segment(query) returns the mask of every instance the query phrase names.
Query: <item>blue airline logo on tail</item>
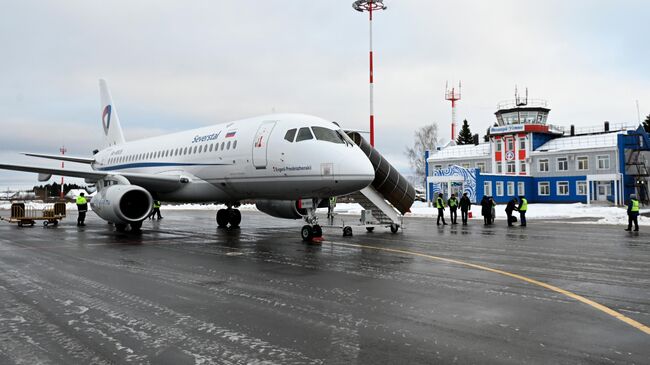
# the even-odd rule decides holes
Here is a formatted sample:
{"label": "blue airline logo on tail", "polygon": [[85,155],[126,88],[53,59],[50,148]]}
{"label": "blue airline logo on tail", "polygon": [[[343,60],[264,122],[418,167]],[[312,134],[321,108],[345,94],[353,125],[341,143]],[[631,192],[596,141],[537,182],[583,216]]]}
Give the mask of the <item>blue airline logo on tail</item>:
{"label": "blue airline logo on tail", "polygon": [[111,105],[107,105],[104,109],[102,115],[102,121],[104,129],[106,135],[108,135],[108,130],[110,125],[111,111]]}

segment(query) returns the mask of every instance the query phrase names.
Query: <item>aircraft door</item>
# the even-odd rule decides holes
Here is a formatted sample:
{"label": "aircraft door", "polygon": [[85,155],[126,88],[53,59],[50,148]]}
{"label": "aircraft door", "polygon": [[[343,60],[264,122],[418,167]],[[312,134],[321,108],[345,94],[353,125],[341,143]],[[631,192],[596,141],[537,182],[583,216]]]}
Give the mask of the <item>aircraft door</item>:
{"label": "aircraft door", "polygon": [[275,121],[263,121],[259,127],[255,135],[253,142],[253,164],[256,169],[265,169],[267,166],[267,158],[269,138],[277,122]]}

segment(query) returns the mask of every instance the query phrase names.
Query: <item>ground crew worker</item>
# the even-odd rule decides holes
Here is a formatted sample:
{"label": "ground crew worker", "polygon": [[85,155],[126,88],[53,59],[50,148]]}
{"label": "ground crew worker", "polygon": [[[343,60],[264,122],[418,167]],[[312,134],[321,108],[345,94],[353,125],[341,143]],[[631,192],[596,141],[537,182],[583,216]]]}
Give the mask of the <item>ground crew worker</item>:
{"label": "ground crew worker", "polygon": [[336,206],[336,197],[330,197],[329,200],[327,217],[331,225],[332,223],[333,225],[334,216],[333,211],[334,213],[334,209]]}
{"label": "ground crew worker", "polygon": [[467,195],[467,193],[463,193],[463,195],[460,200],[460,204],[462,223],[463,225],[467,225],[468,217],[468,213],[471,208],[471,202]]}
{"label": "ground crew worker", "polygon": [[527,207],[528,203],[526,198],[524,196],[520,196],[519,201],[519,205],[517,208],[518,212],[519,210],[520,218],[520,226],[526,227],[526,217]]}
{"label": "ground crew worker", "polygon": [[153,209],[149,217],[151,219],[157,219],[153,217],[156,215],[158,220],[163,219],[160,212],[161,202],[157,200],[154,200],[153,205]]}
{"label": "ground crew worker", "polygon": [[513,211],[516,210],[517,198],[513,198],[508,202],[506,207],[505,210],[507,217],[507,222],[509,227],[512,227],[514,222],[516,219],[513,215]]}
{"label": "ground crew worker", "polygon": [[455,195],[456,194],[451,194],[451,197],[449,198],[447,203],[450,209],[450,213],[451,223],[453,225],[457,224],[457,215],[458,201]]}
{"label": "ground crew worker", "polygon": [[639,202],[637,198],[636,194],[631,194],[629,200],[627,212],[628,218],[628,227],[624,231],[632,231],[632,224],[634,223],[635,228],[634,231],[639,231],[638,221],[639,209]]}
{"label": "ground crew worker", "polygon": [[85,221],[86,213],[88,209],[87,200],[84,193],[82,191],[76,199],[76,203],[78,211],[77,227],[78,226],[85,226]]}
{"label": "ground crew worker", "polygon": [[442,193],[439,193],[438,197],[436,200],[436,208],[438,209],[437,224],[438,225],[440,225],[440,221],[442,218],[443,225],[447,225],[447,224],[444,219],[444,212],[445,204]]}

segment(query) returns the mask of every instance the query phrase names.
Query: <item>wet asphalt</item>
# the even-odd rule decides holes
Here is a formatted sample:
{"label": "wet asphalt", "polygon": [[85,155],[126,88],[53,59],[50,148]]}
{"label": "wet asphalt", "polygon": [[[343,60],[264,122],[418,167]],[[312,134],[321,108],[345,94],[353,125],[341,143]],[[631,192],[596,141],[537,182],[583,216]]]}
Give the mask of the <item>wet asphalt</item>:
{"label": "wet asphalt", "polygon": [[[650,364],[650,335],[613,316],[567,296],[532,283],[498,273],[430,257],[415,256],[411,252],[475,264],[537,280],[588,298],[646,326],[650,325],[650,232],[626,233],[624,227],[531,220],[527,228],[507,228],[502,220],[490,228],[473,219],[468,226],[437,227],[430,219],[406,219],[406,230],[395,235],[380,227],[371,234],[356,228],[354,237],[342,237],[340,228],[325,228],[323,245],[307,245],[299,239],[300,222],[275,219],[256,212],[244,212],[240,230],[217,230],[213,211],[164,211],[165,220],[145,223],[141,235],[118,233],[91,213],[84,228],[77,228],[71,216],[58,227],[21,228],[0,221],[0,364],[255,364],[593,364]],[[405,252],[388,252],[377,249],[397,249]]]}

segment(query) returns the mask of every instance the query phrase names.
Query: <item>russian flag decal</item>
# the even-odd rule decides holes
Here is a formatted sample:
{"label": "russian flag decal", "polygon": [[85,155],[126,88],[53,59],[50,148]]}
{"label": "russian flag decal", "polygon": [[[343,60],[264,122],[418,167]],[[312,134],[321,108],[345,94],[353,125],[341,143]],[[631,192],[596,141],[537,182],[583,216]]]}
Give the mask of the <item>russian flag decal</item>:
{"label": "russian flag decal", "polygon": [[229,133],[228,131],[225,137],[226,138],[230,138],[235,137],[236,133],[236,131],[230,131]]}

